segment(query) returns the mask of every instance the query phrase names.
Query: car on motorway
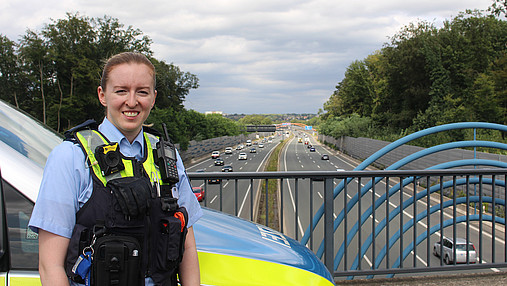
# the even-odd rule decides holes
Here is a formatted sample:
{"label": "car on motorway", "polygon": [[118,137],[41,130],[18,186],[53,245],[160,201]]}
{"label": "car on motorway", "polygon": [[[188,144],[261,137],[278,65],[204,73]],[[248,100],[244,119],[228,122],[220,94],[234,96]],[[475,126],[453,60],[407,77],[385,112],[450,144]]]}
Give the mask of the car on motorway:
{"label": "car on motorway", "polygon": [[211,155],[211,158],[214,159],[218,158],[220,156],[220,152],[218,151],[213,151]]}
{"label": "car on motorway", "polygon": [[314,147],[311,147],[309,151],[311,152],[315,152],[316,151]]}
{"label": "car on motorway", "polygon": [[321,157],[321,160],[329,160],[329,155],[325,154],[324,153]]}
{"label": "car on motorway", "polygon": [[311,144],[308,144],[307,147],[309,149],[313,147]]}
{"label": "car on motorway", "polygon": [[224,153],[227,154],[232,154],[232,147],[226,147]]}
{"label": "car on motorway", "polygon": [[244,147],[245,146],[241,144],[237,146],[236,149],[237,150],[242,150]]}
{"label": "car on motorway", "polygon": [[224,160],[222,158],[218,158],[214,161],[214,165],[217,166],[223,166],[224,164]]}
{"label": "car on motorway", "polygon": [[202,202],[204,200],[205,196],[205,192],[203,188],[198,186],[196,187],[192,187],[192,190],[196,197],[199,202]]}
{"label": "car on motorway", "polygon": [[[469,263],[475,263],[477,259],[477,255],[475,247],[472,242],[468,241],[468,248],[467,245],[466,239],[462,238],[456,238],[456,243],[453,242],[453,239],[445,237],[444,236],[443,240],[443,247],[441,247],[439,239],[434,245],[433,250],[433,254],[438,257],[443,256],[443,259],[446,264],[452,264],[455,260],[457,264],[458,263],[467,263],[467,251],[468,253],[468,259]],[[456,252],[456,259],[454,259],[454,248]]]}
{"label": "car on motorway", "polygon": [[260,143],[259,143],[258,147],[260,148],[264,148],[264,144]]}
{"label": "car on motorway", "polygon": [[233,167],[229,165],[224,166],[222,168],[222,172],[233,172]]}
{"label": "car on motorway", "polygon": [[207,180],[208,184],[217,184],[221,183],[222,180],[218,178],[211,178]]}
{"label": "car on motorway", "polygon": [[246,142],[246,146],[251,146],[252,145],[252,141],[251,140],[247,140]]}
{"label": "car on motorway", "polygon": [[256,153],[256,149],[255,148],[251,148],[249,152],[252,153]]}
{"label": "car on motorway", "polygon": [[238,160],[247,160],[247,154],[243,152],[238,155]]}
{"label": "car on motorway", "polygon": [[[269,228],[217,211],[203,207],[203,215],[193,226],[201,273],[201,284],[206,285],[293,285],[296,276],[300,285],[319,285],[330,286],[334,285],[332,276],[317,256],[305,246],[289,237]],[[38,234],[30,230],[28,224],[39,189],[45,163],[50,151],[63,141],[63,137],[46,127],[46,126],[0,100],[0,233],[0,285],[13,285],[40,286],[38,267]],[[253,270],[264,275],[249,275]],[[156,142],[156,138],[150,136],[150,141]],[[270,274],[275,269],[276,273]]]}

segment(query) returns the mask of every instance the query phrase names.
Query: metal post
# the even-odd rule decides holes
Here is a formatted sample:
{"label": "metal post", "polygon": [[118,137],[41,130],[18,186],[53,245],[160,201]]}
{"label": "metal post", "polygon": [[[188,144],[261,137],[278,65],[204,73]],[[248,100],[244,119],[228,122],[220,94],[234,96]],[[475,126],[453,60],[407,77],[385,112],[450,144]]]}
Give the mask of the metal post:
{"label": "metal post", "polygon": [[333,216],[333,206],[334,202],[333,197],[333,178],[325,178],[324,185],[325,190],[324,193],[324,223],[325,256],[325,265],[332,275],[334,271],[334,239]]}

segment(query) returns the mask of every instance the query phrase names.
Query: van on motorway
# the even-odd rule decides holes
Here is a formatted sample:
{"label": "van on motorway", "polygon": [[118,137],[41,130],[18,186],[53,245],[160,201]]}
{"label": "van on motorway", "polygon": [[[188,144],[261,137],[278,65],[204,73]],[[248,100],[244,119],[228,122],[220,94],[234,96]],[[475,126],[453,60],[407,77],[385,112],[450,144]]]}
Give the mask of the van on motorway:
{"label": "van on motorway", "polygon": [[251,146],[252,145],[252,141],[251,140],[247,140],[246,142],[246,146]]}

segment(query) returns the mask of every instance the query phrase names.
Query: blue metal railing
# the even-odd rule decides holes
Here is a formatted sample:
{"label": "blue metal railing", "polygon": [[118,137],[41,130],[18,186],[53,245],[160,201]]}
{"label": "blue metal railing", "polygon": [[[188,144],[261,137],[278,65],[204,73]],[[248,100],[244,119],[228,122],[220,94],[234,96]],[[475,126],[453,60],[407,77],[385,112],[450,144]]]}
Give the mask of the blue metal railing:
{"label": "blue metal railing", "polygon": [[[263,192],[271,200],[277,200],[281,210],[266,209],[265,219],[256,222],[268,225],[269,212],[277,212],[279,230],[287,235],[297,239],[314,251],[335,277],[371,277],[378,275],[442,271],[453,271],[463,269],[478,269],[507,267],[507,254],[505,224],[506,211],[505,202],[507,169],[460,169],[353,171],[319,172],[274,172],[188,173],[193,185],[202,183],[207,193],[203,205],[256,221],[257,202]],[[432,256],[434,242],[442,242],[443,237],[455,238],[462,237],[476,245],[477,261],[468,260],[463,264],[444,265],[445,258]],[[278,182],[278,196],[269,196],[267,187],[260,190],[260,182],[274,180]],[[209,178],[220,179],[219,185],[208,184]],[[298,191],[290,194],[288,185],[296,187]],[[472,213],[475,209],[474,202],[481,207],[478,213]],[[315,219],[322,209],[323,220]],[[249,206],[250,212],[242,211],[243,206]],[[506,167],[500,161],[495,167]],[[298,228],[305,230],[300,236]]]}

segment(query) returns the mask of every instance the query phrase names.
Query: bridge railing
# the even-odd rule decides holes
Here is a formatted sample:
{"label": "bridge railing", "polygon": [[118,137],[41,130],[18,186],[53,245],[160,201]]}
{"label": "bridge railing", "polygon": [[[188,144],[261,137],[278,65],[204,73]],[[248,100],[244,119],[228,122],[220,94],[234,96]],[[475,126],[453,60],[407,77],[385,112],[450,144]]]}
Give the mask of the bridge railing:
{"label": "bridge railing", "polygon": [[[452,169],[448,170],[408,170],[308,172],[272,172],[188,173],[192,186],[202,185],[206,193],[203,205],[272,227],[306,245],[313,250],[335,277],[360,278],[407,273],[450,271],[468,269],[507,268],[507,255],[505,223],[507,212],[505,201],[507,169]],[[447,249],[449,240],[473,244],[461,251],[461,246]],[[265,212],[259,215],[257,210],[263,208]]]}

